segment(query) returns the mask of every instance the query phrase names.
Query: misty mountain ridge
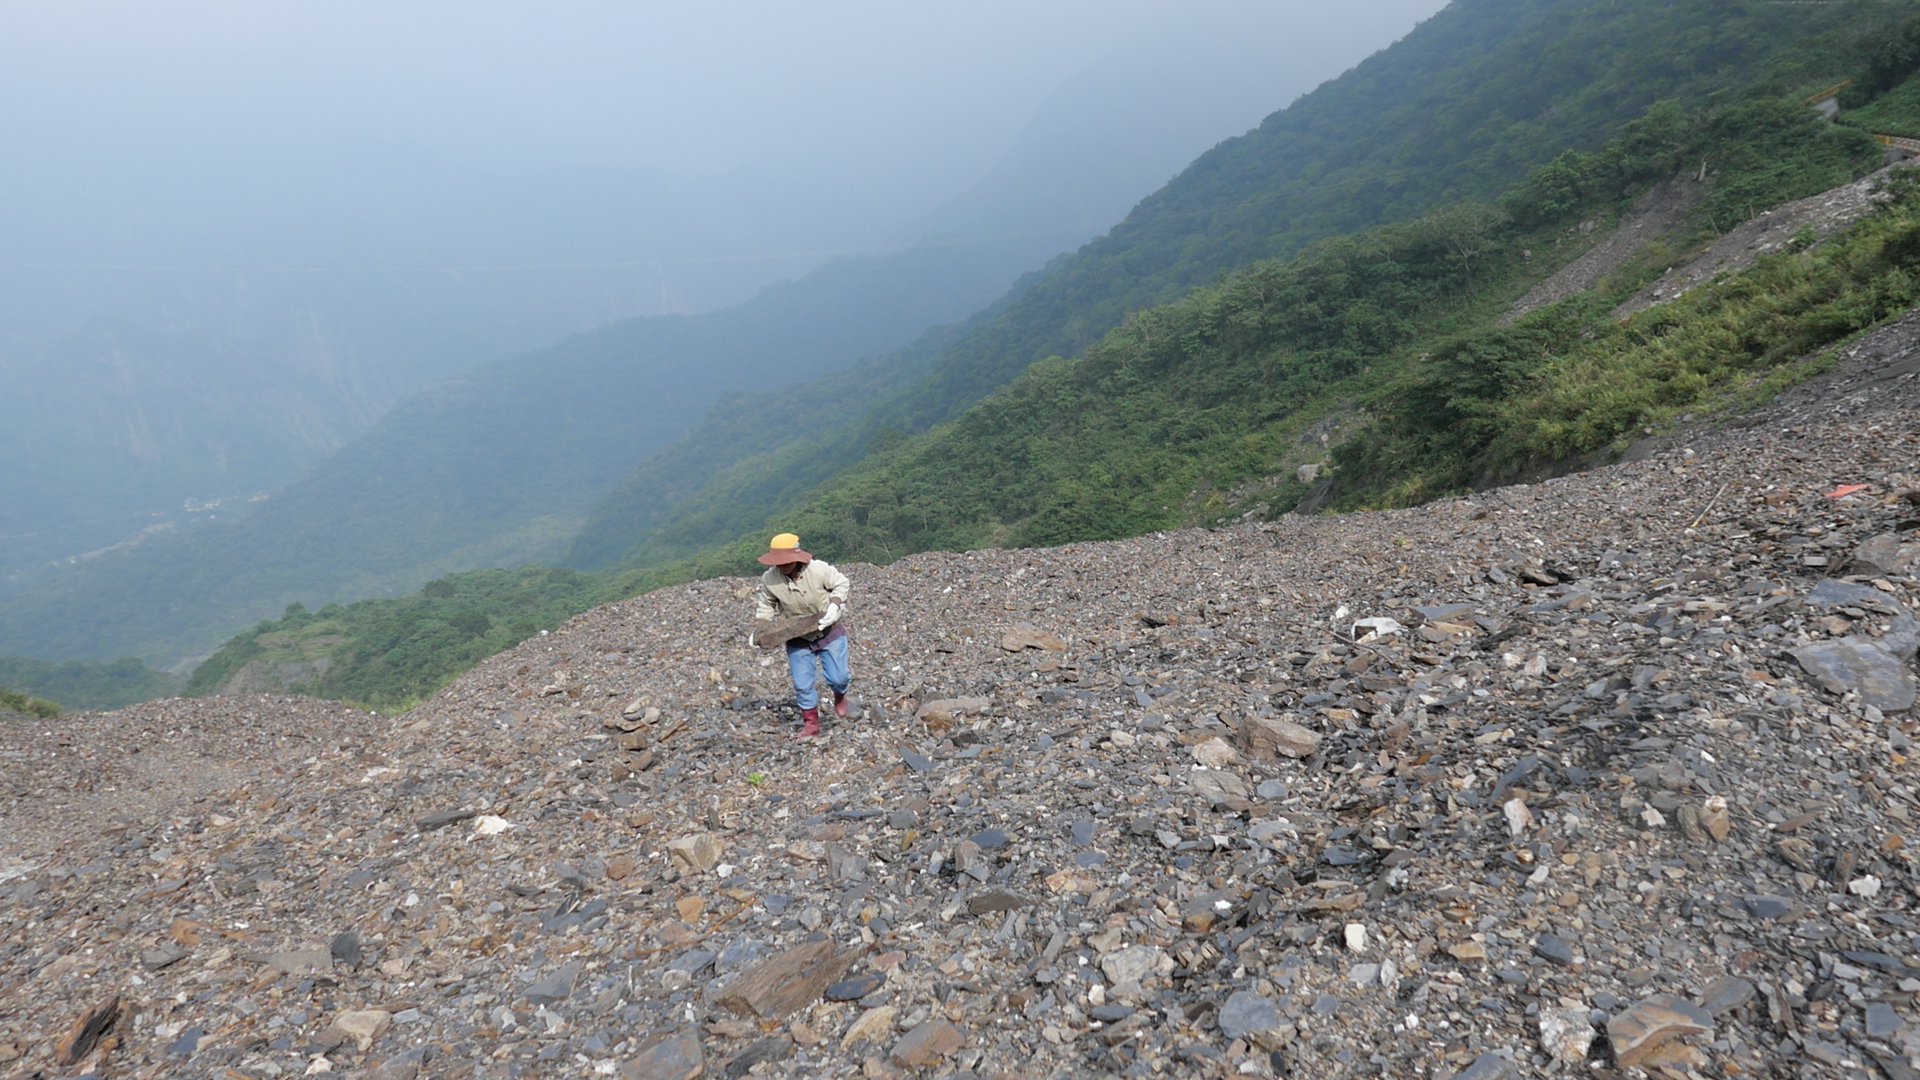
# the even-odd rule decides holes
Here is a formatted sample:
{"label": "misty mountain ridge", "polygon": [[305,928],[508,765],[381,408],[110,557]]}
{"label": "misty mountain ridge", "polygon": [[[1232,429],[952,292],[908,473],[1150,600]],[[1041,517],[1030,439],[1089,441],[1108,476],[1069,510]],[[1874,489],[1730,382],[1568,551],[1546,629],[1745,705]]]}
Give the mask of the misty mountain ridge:
{"label": "misty mountain ridge", "polygon": [[[230,518],[263,504],[230,502],[210,514],[182,513],[180,503],[267,491],[299,500],[300,488],[279,492],[286,479],[341,448],[415,384],[447,376],[451,355],[524,339],[528,303],[577,312],[609,294],[603,269],[565,271],[462,268],[385,274],[386,290],[361,297],[364,270],[307,280],[294,273],[208,271],[172,282],[184,294],[155,313],[169,332],[145,331],[137,320],[101,322],[55,343],[16,342],[11,352],[66,371],[38,391],[46,413],[85,419],[51,434],[27,419],[13,427],[22,449],[56,463],[37,490],[22,491],[0,547],[16,586],[45,561],[142,537],[151,526]],[[1229,131],[1197,135],[1236,107],[1254,117],[1245,86],[1275,82],[1273,72],[1243,64],[1191,79],[1204,57],[1189,46],[1142,68],[1136,51],[1075,78],[1039,110],[1012,151],[948,212],[937,212],[902,231],[922,238],[902,251],[870,300],[904,336],[881,341],[844,327],[834,357],[839,363],[896,349],[915,331],[976,312],[1020,274],[1079,244],[1186,161],[1191,149]],[[375,147],[362,153],[373,177],[317,193],[311,213],[353,224],[342,235],[390,230],[377,252],[396,266],[437,253],[427,239],[458,233],[460,221],[502,219],[453,253],[474,257],[499,233],[519,258],[554,259],[569,218],[501,196],[492,205],[454,198],[411,221],[413,211],[447,180],[444,163]],[[384,593],[450,569],[561,554],[560,540],[619,477],[556,484],[493,539],[463,532],[396,579],[391,558],[354,572],[351,588]],[[602,169],[578,181],[579,195],[558,201],[588,222],[619,217],[609,205],[631,196]],[[246,228],[229,223],[180,258],[255,259]],[[155,385],[194,348],[237,361],[199,385]],[[845,312],[853,308],[827,296],[863,274],[863,256],[851,256],[810,303]],[[692,349],[685,359],[719,370],[682,331],[662,326],[652,349]],[[807,373],[790,358],[736,385],[747,391]],[[259,222],[275,205],[257,194],[237,200],[236,221]],[[48,527],[34,511],[64,499],[76,511],[66,528]],[[499,191],[540,192],[536,177],[493,178]],[[397,444],[389,434],[345,460],[371,462]],[[317,263],[353,252],[317,241],[302,253]],[[295,190],[328,188],[334,175],[318,169]],[[345,586],[322,577],[308,582],[295,597]],[[785,334],[769,325],[768,360],[775,361]],[[432,396],[464,401],[463,379]],[[223,433],[207,418],[216,413],[242,420]],[[579,256],[588,259],[633,246],[616,236],[608,248]],[[677,214],[686,204],[677,187],[661,203]],[[248,368],[247,360],[264,351],[279,363]],[[599,463],[619,460],[612,451],[574,456]],[[703,405],[665,409],[692,420]],[[653,177],[648,192],[674,186],[671,178]],[[342,326],[340,311],[359,314],[363,322]],[[781,307],[779,288],[757,303]],[[233,187],[272,188],[237,176]],[[44,288],[60,285],[56,273],[38,278]],[[182,326],[176,310],[204,320]],[[420,196],[395,201],[387,189]],[[1139,107],[1159,93],[1158,109]]]}
{"label": "misty mountain ridge", "polygon": [[[637,315],[698,313],[744,302],[752,291],[847,252],[950,246],[953,264],[985,281],[985,292],[957,279],[925,284],[952,300],[938,309],[939,322],[959,318],[1056,253],[1077,247],[1186,162],[1194,150],[1264,114],[1268,95],[1299,80],[1201,18],[1183,20],[1158,51],[1125,47],[1069,80],[1042,105],[989,175],[946,206],[902,227],[865,219],[854,194],[745,169],[703,178],[611,167],[481,166],[401,146],[365,143],[320,149],[265,142],[213,172],[180,147],[131,144],[60,173],[19,171],[0,183],[0,408],[0,460],[17,462],[0,510],[0,583],[16,584],[44,565],[209,519],[184,504],[225,503],[213,516],[231,521],[360,434],[405,395],[484,360],[533,349],[579,329]],[[122,180],[131,161],[141,162],[138,187]]]}
{"label": "misty mountain ridge", "polygon": [[[691,578],[739,574],[775,528],[796,530],[829,559],[888,562],[914,551],[1045,545],[1276,516],[1297,505],[1405,505],[1517,472],[1582,468],[1692,411],[1732,414],[1832,364],[1835,348],[1910,308],[1920,235],[1920,187],[1898,173],[1852,183],[1883,163],[1883,147],[1855,126],[1825,122],[1803,99],[1857,69],[1907,6],[1771,26],[1772,9],[1735,28],[1749,59],[1743,87],[1692,105],[1655,101],[1600,148],[1562,153],[1488,203],[1463,203],[1315,244],[1295,258],[1257,262],[1174,303],[1136,312],[1076,358],[1043,360],[959,415],[918,435],[871,425],[876,416],[915,400],[925,377],[1009,326],[1073,261],[1064,260],[958,330],[935,367],[916,373],[891,356],[798,388],[732,398],[634,474],[577,537],[571,559],[628,569],[553,579],[591,604]],[[394,705],[410,702],[541,621],[533,606],[515,606],[512,581],[479,572],[451,576],[412,596],[293,614],[241,634],[194,673],[192,689],[253,688],[274,671],[303,691]],[[1726,245],[1738,253],[1726,279],[1682,297],[1651,291],[1656,309],[1622,324],[1611,313],[1677,259],[1715,260]],[[854,379],[883,402],[865,417],[773,448],[757,432],[804,429]],[[1562,300],[1522,312],[1515,302],[1538,288]],[[1721,224],[1778,207],[1716,242]],[[1594,5],[1615,18],[1648,10]],[[1708,12],[1666,9],[1681,20]]]}
{"label": "misty mountain ridge", "polygon": [[[1802,39],[1849,23],[1850,14],[1743,4],[1736,17],[1694,5],[1485,2],[1456,4],[1388,51],[1266,121],[1256,133],[1218,145],[1101,239],[1024,280],[991,308],[910,348],[787,390],[748,392],[706,418],[694,442],[671,447],[628,479],[650,474],[673,488],[622,488],[623,504],[655,515],[646,529],[682,528],[671,546],[617,554],[635,586],[676,574],[722,572],[740,553],[725,543],[778,514],[833,544],[888,559],[941,539],[920,529],[873,534],[869,512],[889,505],[964,528],[969,510],[940,503],[938,473],[900,474],[892,465],[938,457],[939,440],[914,441],[913,434],[965,413],[995,425],[993,410],[968,414],[975,404],[1047,354],[1078,355],[1138,308],[1180,296],[1254,252],[1286,250],[1338,232],[1358,215],[1384,220],[1472,191],[1499,193],[1502,180],[1596,132],[1614,132],[1662,95],[1697,101],[1728,80],[1751,82]],[[502,541],[544,560],[563,550],[589,507],[576,498],[593,483],[612,489],[638,441],[619,425],[619,384],[604,365],[626,347],[617,337],[589,336],[502,366],[482,382],[450,387],[384,424],[390,435],[345,449],[327,478],[304,494],[305,508],[270,531],[220,530],[230,547],[155,545],[67,577],[74,590],[39,590],[5,614],[22,625],[59,625],[58,611],[111,605],[110,597],[139,596],[139,606],[117,609],[120,640],[169,641],[167,608],[211,613],[280,587],[279,600],[324,598],[292,591],[293,571],[336,558],[332,572],[366,595],[377,574],[454,568],[418,559],[430,547],[464,559],[499,555]],[[1105,512],[1056,516],[1024,542],[1057,542],[1116,528]],[[620,536],[620,507],[603,503],[593,520],[605,536]],[[1064,494],[1118,493],[1133,482],[1117,475]],[[970,464],[969,476],[986,481],[1008,458]],[[690,486],[672,461],[698,462],[705,479]],[[661,563],[705,546],[705,554],[684,566]],[[1452,217],[1409,229],[1455,229]],[[1172,326],[1191,316],[1173,312],[1152,317]],[[409,463],[397,482],[386,461]],[[798,326],[827,323],[809,310]],[[555,415],[526,416],[531,401]],[[1176,418],[1177,432],[1203,420]],[[825,514],[790,516],[801,505]],[[1418,158],[1425,172],[1397,167]],[[139,592],[156,582],[166,595]]]}

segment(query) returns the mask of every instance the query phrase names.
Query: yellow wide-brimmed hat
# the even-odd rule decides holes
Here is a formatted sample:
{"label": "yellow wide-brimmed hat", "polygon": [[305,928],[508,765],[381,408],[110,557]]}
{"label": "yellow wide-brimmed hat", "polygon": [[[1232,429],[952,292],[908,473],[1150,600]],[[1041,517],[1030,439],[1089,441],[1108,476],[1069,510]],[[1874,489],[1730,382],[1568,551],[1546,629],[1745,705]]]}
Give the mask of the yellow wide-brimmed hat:
{"label": "yellow wide-brimmed hat", "polygon": [[784,533],[773,536],[769,543],[769,551],[758,557],[758,561],[766,565],[777,566],[795,563],[806,563],[812,560],[813,556],[800,548],[800,541],[796,534]]}

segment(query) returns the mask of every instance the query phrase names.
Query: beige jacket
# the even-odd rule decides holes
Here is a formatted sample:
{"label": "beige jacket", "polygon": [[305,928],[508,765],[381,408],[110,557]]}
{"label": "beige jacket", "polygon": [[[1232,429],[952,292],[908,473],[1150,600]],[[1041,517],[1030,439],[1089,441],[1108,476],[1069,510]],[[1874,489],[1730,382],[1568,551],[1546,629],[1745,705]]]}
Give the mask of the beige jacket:
{"label": "beige jacket", "polygon": [[823,614],[830,603],[846,604],[850,589],[850,580],[830,564],[817,558],[809,562],[799,575],[790,581],[778,567],[771,567],[762,574],[754,598],[754,620],[766,620]]}

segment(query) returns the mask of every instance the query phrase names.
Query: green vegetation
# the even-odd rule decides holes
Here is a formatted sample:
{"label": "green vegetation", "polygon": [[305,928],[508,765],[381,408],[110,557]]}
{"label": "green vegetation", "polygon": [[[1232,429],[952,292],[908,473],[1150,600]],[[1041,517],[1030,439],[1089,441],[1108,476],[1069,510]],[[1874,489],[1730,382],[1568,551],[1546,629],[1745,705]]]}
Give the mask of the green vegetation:
{"label": "green vegetation", "polygon": [[1894,89],[1920,70],[1920,15],[1906,18],[1882,34],[1868,47],[1866,64],[1842,91],[1840,101],[1843,110],[1869,104],[1882,95]]}
{"label": "green vegetation", "polygon": [[401,708],[431,693],[473,664],[592,607],[634,592],[632,576],[588,575],[569,570],[525,567],[512,570],[481,570],[447,576],[406,597],[363,600],[344,606],[331,604],[314,613],[295,603],[283,614],[235,637],[195,670],[187,686],[188,693],[271,688],[359,702],[383,708]]}
{"label": "green vegetation", "polygon": [[60,716],[61,708],[55,703],[12,691],[0,685],[0,719],[6,718],[8,713],[48,719]]}
{"label": "green vegetation", "polygon": [[1842,109],[1839,121],[1873,133],[1920,138],[1920,16],[1912,16],[1886,34],[1872,47],[1866,67],[1841,92],[1839,103]]}
{"label": "green vegetation", "polygon": [[138,702],[180,693],[182,685],[177,677],[149,668],[136,657],[110,661],[67,661],[55,662],[19,657],[0,657],[0,685],[15,687],[24,692],[59,703],[67,709],[92,711],[114,709]]}
{"label": "green vegetation", "polygon": [[1920,75],[1915,75],[1862,107],[1842,112],[1840,119],[1843,123],[1871,133],[1920,138]]}
{"label": "green vegetation", "polygon": [[987,304],[1005,279],[961,247],[925,244],[888,257],[842,258],[725,311],[624,321],[432,386],[397,405],[367,432],[240,521],[154,534],[132,548],[46,571],[19,586],[0,582],[0,653],[101,659],[133,653],[159,665],[211,649],[233,633],[297,600],[340,601],[408,592],[447,572],[559,559],[592,510],[648,454],[688,430],[726,385],[775,386],[844,367],[861,356],[897,349],[926,328]]}
{"label": "green vegetation", "polygon": [[694,577],[743,573],[770,531],[796,530],[831,559],[887,561],[920,549],[1058,543],[1283,511],[1307,493],[1292,467],[1327,453],[1309,432],[1340,431],[1334,498],[1343,506],[1411,503],[1528,465],[1596,452],[1680,410],[1775,386],[1815,354],[1914,300],[1910,194],[1833,244],[1785,255],[1621,326],[1609,316],[1615,302],[1670,262],[1642,260],[1589,294],[1500,326],[1499,317],[1526,288],[1586,249],[1581,221],[1609,222],[1652,183],[1705,170],[1711,182],[1691,229],[1665,239],[1664,261],[1758,211],[1844,182],[1877,164],[1881,149],[1860,131],[1823,122],[1800,99],[1854,72],[1911,4],[1808,5],[1485,1],[1453,5],[1411,38],[1203,158],[1110,234],[1024,283],[998,307],[910,349],[811,384],[727,399],[687,438],[650,459],[606,502],[573,546],[574,565],[630,570],[580,575],[562,588],[500,588],[494,607],[471,600],[493,589],[480,574],[457,574],[414,596],[286,616],[235,639],[193,677],[196,690],[276,669],[307,691],[393,706],[419,697],[534,624],[502,625],[537,605],[547,626],[594,603]]}
{"label": "green vegetation", "polygon": [[[592,515],[566,562],[584,569],[670,565],[750,532],[835,485],[843,473],[882,467],[868,458],[963,413],[1039,360],[1084,354],[1131,313],[1167,305],[1259,260],[1292,257],[1316,241],[1422,215],[1440,206],[1492,199],[1543,162],[1600,147],[1656,102],[1670,99],[1669,121],[1682,124],[1689,110],[1747,92],[1773,111],[1856,72],[1914,4],[1799,5],[1631,0],[1615,3],[1482,0],[1451,5],[1397,44],[1203,156],[1106,235],[1023,282],[995,309],[969,322],[937,356],[897,354],[866,369],[775,392],[748,395],[717,410],[683,440],[650,458]],[[1714,212],[1723,227],[1766,201],[1762,189],[1780,187],[1745,163],[1721,170],[1742,184],[1716,189]],[[1649,174],[1627,167],[1579,197],[1591,206]],[[1679,162],[1649,131],[1637,151],[1658,157],[1669,173]],[[877,557],[903,550],[887,541],[865,551]]]}
{"label": "green vegetation", "polygon": [[1905,312],[1920,300],[1920,185],[1904,177],[1888,187],[1893,199],[1885,209],[1814,250],[1793,250],[1763,257],[1753,268],[1621,322],[1612,319],[1605,297],[1580,297],[1531,313],[1512,325],[1463,334],[1441,343],[1396,381],[1370,397],[1371,423],[1337,451],[1345,505],[1404,505],[1514,475],[1525,466],[1584,457],[1634,439],[1684,411],[1710,406],[1719,398],[1762,387],[1773,390],[1799,366],[1822,364],[1821,353],[1864,329]]}
{"label": "green vegetation", "polygon": [[[1139,313],[1077,360],[1050,359],[949,425],[870,459],[781,521],[851,557],[881,561],[924,549],[1038,545],[1119,537],[1246,512],[1255,497],[1271,511],[1303,494],[1271,480],[1248,493],[1234,488],[1274,476],[1288,461],[1303,427],[1350,396],[1365,394],[1377,421],[1341,450],[1342,503],[1407,502],[1458,489],[1489,465],[1479,459],[1491,445],[1509,448],[1511,466],[1591,451],[1663,409],[1683,407],[1740,372],[1765,369],[1886,317],[1912,298],[1897,239],[1821,252],[1817,268],[1791,273],[1776,261],[1738,280],[1743,301],[1706,322],[1701,300],[1644,317],[1654,337],[1731,338],[1745,353],[1674,356],[1675,338],[1636,365],[1616,359],[1623,346],[1599,300],[1566,303],[1507,328],[1492,324],[1538,273],[1523,253],[1550,246],[1571,220],[1608,209],[1685,160],[1719,162],[1703,222],[1745,206],[1763,209],[1843,183],[1878,163],[1879,147],[1858,132],[1828,125],[1802,105],[1761,98],[1688,115],[1672,104],[1659,104],[1600,152],[1563,154],[1494,206],[1461,204],[1416,220],[1321,243],[1294,261],[1260,263],[1178,303]],[[1578,344],[1586,364],[1542,382],[1499,412],[1483,404],[1521,393],[1532,364]]]}

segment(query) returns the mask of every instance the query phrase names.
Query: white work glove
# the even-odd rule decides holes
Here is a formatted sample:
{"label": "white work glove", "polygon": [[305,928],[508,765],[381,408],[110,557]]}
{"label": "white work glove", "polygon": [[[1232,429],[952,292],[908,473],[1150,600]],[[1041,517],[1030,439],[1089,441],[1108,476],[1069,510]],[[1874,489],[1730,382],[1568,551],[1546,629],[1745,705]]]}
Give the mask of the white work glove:
{"label": "white work glove", "polygon": [[836,602],[830,602],[825,611],[821,616],[818,624],[819,628],[824,629],[831,626],[841,618],[843,608]]}

